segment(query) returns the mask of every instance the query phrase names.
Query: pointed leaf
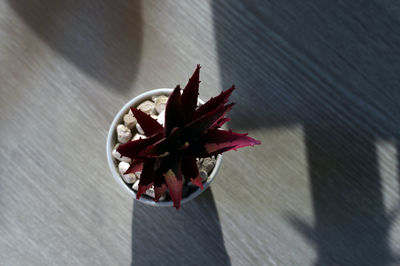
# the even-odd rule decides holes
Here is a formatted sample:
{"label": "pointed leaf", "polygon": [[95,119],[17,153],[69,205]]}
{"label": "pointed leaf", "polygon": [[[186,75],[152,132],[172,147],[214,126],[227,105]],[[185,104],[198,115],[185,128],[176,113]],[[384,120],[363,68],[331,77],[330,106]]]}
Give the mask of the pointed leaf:
{"label": "pointed leaf", "polygon": [[184,124],[184,114],[182,105],[180,89],[179,84],[174,90],[170,96],[166,105],[165,116],[165,132],[166,136],[170,136],[169,135],[175,127],[182,127]]}
{"label": "pointed leaf", "polygon": [[200,117],[185,127],[184,132],[185,136],[188,138],[194,138],[200,135],[215,125],[217,121],[225,116],[227,112],[229,112],[232,108],[234,104],[232,103],[230,104],[225,106],[221,106],[218,108]]}
{"label": "pointed leaf", "polygon": [[192,120],[195,110],[196,110],[199,91],[199,83],[200,83],[199,79],[200,65],[197,65],[197,67],[192,76],[189,80],[183,91],[181,100],[182,98],[183,109],[185,117],[185,122],[187,123]]}
{"label": "pointed leaf", "polygon": [[150,136],[155,134],[159,132],[164,132],[164,130],[163,126],[158,123],[157,120],[154,119],[149,115],[138,109],[131,107],[131,110],[134,116],[135,117],[142,128],[146,136]]}
{"label": "pointed leaf", "polygon": [[168,138],[164,138],[150,146],[143,152],[142,156],[149,157],[164,157],[180,148],[185,145],[183,144],[185,143],[180,143],[180,139],[182,135],[182,129],[175,127],[172,131]]}
{"label": "pointed leaf", "polygon": [[196,178],[199,174],[198,168],[196,162],[196,158],[192,156],[184,156],[182,159],[182,172],[184,176],[184,178],[188,181],[192,178]]}
{"label": "pointed leaf", "polygon": [[220,150],[224,148],[229,148],[228,150],[232,149],[236,149],[248,146],[252,146],[256,145],[261,144],[261,142],[250,137],[245,134],[241,134],[230,131],[220,130],[213,129],[215,130],[210,130],[205,133],[203,140],[205,143],[204,147],[208,153],[213,153]]}
{"label": "pointed leaf", "polygon": [[135,174],[137,172],[138,172],[142,171],[143,167],[143,161],[139,160],[140,159],[135,159],[130,165],[130,166],[124,173],[124,175],[132,173]]}
{"label": "pointed leaf", "polygon": [[191,156],[184,156],[182,160],[182,172],[186,180],[191,182],[202,189],[203,189],[202,178],[201,180],[196,162],[196,158]]}
{"label": "pointed leaf", "polygon": [[228,101],[231,94],[235,87],[233,84],[232,86],[229,90],[224,91],[219,95],[213,98],[212,98],[204,104],[202,105],[196,110],[194,115],[194,119],[196,119],[216,109],[221,106],[225,105]]}
{"label": "pointed leaf", "polygon": [[167,171],[168,165],[165,163],[168,161],[163,158],[156,160],[155,168],[156,168],[154,175],[154,186],[155,196],[154,200],[157,202],[162,195],[164,194],[167,189],[167,187],[163,173]]}
{"label": "pointed leaf", "polygon": [[170,195],[173,202],[173,206],[177,209],[179,209],[182,195],[182,184],[183,186],[182,178],[179,179],[171,169],[164,173],[165,180],[167,185],[170,192]]}
{"label": "pointed leaf", "polygon": [[171,155],[162,159],[162,163],[161,167],[163,170],[163,174],[170,193],[171,198],[176,208],[179,209],[182,195],[182,185],[183,185],[181,165],[182,160],[182,156],[179,154],[171,154]]}
{"label": "pointed leaf", "polygon": [[214,124],[212,128],[215,129],[222,127],[224,124],[230,121],[230,118],[224,117],[222,118],[221,118]]}
{"label": "pointed leaf", "polygon": [[154,201],[158,202],[160,198],[165,192],[167,189],[167,188],[166,184],[162,184],[161,186],[156,187],[156,186],[154,187],[155,195]]}
{"label": "pointed leaf", "polygon": [[136,199],[139,200],[142,194],[146,192],[150,187],[151,189],[152,183],[151,183],[147,185],[141,185],[139,184],[137,193],[136,195]]}
{"label": "pointed leaf", "polygon": [[202,180],[200,176],[199,175],[195,178],[191,178],[190,180],[193,184],[197,186],[201,189],[204,189],[202,182]]}
{"label": "pointed leaf", "polygon": [[140,153],[149,146],[155,143],[161,139],[163,133],[158,133],[148,138],[140,139],[133,141],[128,142],[119,146],[117,150],[121,155],[132,159],[139,156]]}
{"label": "pointed leaf", "polygon": [[142,172],[140,178],[137,195],[137,199],[139,199],[142,194],[143,193],[149,188],[150,188],[153,183],[154,179],[154,170],[155,160],[153,159],[149,160],[148,160],[144,163]]}
{"label": "pointed leaf", "polygon": [[252,138],[247,136],[247,134],[241,134],[235,133],[231,131],[227,131],[214,129],[210,129],[202,136],[200,140],[192,142],[188,150],[185,151],[186,156],[193,156],[197,158],[204,158],[218,155],[230,150],[236,150],[239,148],[261,144],[261,142]]}
{"label": "pointed leaf", "polygon": [[217,156],[218,154],[222,154],[222,153],[236,148],[236,145],[227,146],[213,151],[211,152],[207,152],[206,148],[204,143],[192,143],[187,151],[184,153],[190,156],[193,156],[197,158],[207,158],[213,156]]}
{"label": "pointed leaf", "polygon": [[154,157],[152,158],[164,157],[168,155],[169,153],[169,143],[167,138],[164,138],[146,148],[141,154],[141,156],[146,157]]}

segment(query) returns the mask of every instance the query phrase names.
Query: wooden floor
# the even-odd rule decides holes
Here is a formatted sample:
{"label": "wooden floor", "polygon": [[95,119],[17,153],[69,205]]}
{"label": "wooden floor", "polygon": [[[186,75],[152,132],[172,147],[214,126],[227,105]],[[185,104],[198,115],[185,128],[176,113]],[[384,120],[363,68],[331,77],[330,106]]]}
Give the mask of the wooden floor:
{"label": "wooden floor", "polygon": [[[0,265],[316,265],[400,265],[400,3],[396,1],[333,1],[323,0],[301,1],[286,0],[274,1],[162,1],[95,0],[81,1],[55,0],[0,0]],[[200,97],[206,100],[234,84],[238,87],[231,98],[236,104],[231,114],[230,127],[262,141],[263,145],[225,154],[221,169],[211,188],[180,210],[148,207],[134,201],[115,182],[107,166],[105,148],[108,129],[115,114],[131,98],[149,89],[184,85],[198,62],[202,65]]]}

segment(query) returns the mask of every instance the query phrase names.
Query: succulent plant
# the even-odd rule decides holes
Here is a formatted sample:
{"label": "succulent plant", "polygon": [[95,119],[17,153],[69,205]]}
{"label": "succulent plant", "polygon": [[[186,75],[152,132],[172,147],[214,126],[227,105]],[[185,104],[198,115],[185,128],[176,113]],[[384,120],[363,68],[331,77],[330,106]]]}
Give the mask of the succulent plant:
{"label": "succulent plant", "polygon": [[132,162],[125,174],[142,171],[137,192],[137,199],[152,186],[154,186],[155,196],[154,200],[158,201],[168,188],[174,207],[179,209],[182,196],[183,179],[194,184],[203,189],[202,181],[196,163],[196,158],[204,158],[218,155],[229,150],[235,150],[242,147],[255,145],[262,143],[246,135],[220,129],[223,124],[230,120],[224,116],[233,108],[233,103],[227,104],[230,96],[235,87],[233,86],[216,97],[212,98],[201,106],[197,107],[197,103],[199,92],[199,82],[200,64],[196,69],[182,93],[179,84],[173,91],[168,100],[165,111],[165,127],[150,116],[136,108],[130,107],[133,114],[145,133],[146,138],[135,140],[119,146],[117,150],[121,155],[131,158]]}

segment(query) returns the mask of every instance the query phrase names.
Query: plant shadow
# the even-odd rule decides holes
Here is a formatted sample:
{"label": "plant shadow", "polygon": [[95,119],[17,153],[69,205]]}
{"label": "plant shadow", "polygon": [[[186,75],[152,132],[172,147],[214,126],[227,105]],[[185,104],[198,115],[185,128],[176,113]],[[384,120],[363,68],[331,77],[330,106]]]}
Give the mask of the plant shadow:
{"label": "plant shadow", "polygon": [[122,92],[129,89],[134,79],[139,65],[142,43],[142,31],[141,2],[137,0],[133,1],[113,0],[88,1],[48,0],[36,1],[8,0],[9,4],[13,9],[32,30],[41,39],[53,49],[85,73],[91,76],[104,85],[118,91]]}
{"label": "plant shadow", "polygon": [[132,225],[132,265],[231,265],[229,257],[225,248],[220,222],[212,193],[210,188],[209,188],[195,199],[184,204],[179,211],[173,208],[151,207],[135,201],[134,205]]}
{"label": "plant shadow", "polygon": [[400,7],[399,3],[371,1],[367,3],[319,0],[305,2],[284,0],[280,2],[254,0],[243,2],[213,1],[212,8],[222,82],[225,89],[234,81],[238,88],[231,98],[238,104],[229,115],[234,118],[230,124],[232,130],[245,131],[288,126],[301,124],[304,129],[309,174],[315,221],[311,224],[298,218],[295,213],[288,213],[284,218],[308,240],[318,253],[315,265],[387,265],[399,262],[389,244],[390,230],[397,214],[385,208],[377,150],[376,145],[381,141],[389,141],[398,145],[400,141],[400,75]]}

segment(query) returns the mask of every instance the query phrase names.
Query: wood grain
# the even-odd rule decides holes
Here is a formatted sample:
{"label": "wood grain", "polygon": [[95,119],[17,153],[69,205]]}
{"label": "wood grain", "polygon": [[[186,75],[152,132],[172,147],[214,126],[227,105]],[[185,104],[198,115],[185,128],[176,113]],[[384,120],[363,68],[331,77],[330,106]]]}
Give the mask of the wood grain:
{"label": "wood grain", "polygon": [[[400,101],[400,5],[394,1],[161,1],[132,1],[2,0],[0,4],[0,185],[0,265],[385,265],[398,265],[400,252],[399,185]],[[237,88],[232,97],[237,104],[231,114],[231,128],[239,132],[247,132],[264,143],[260,146],[226,154],[219,174],[209,190],[177,212],[173,209],[155,209],[135,202],[118,187],[108,169],[105,153],[106,134],[113,117],[122,105],[136,95],[149,89],[185,84],[197,63],[202,64],[201,98],[207,99],[234,83]]]}

